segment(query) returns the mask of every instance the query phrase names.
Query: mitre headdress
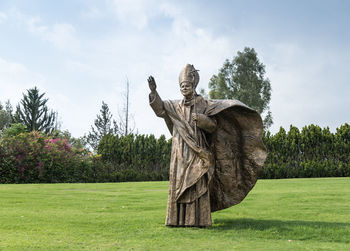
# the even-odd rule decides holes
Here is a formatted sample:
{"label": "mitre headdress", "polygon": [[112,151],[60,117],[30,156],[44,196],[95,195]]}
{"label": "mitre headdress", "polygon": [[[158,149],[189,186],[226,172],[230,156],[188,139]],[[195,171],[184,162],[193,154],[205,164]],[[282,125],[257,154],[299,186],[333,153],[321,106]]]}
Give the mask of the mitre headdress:
{"label": "mitre headdress", "polygon": [[198,70],[195,69],[193,65],[189,64],[187,64],[182,70],[180,73],[179,78],[179,84],[180,84],[187,81],[192,83],[195,89],[197,86],[199,81],[199,77]]}

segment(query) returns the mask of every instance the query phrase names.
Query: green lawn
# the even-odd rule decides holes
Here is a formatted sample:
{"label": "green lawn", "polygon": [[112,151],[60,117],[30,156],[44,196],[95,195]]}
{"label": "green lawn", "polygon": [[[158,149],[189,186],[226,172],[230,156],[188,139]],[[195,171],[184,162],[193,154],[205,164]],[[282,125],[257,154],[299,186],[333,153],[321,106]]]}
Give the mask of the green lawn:
{"label": "green lawn", "polygon": [[169,228],[164,226],[167,197],[168,182],[113,183],[103,184],[46,184],[0,185],[0,250],[170,250],[350,250],[350,178],[322,178],[315,179],[259,180],[254,189],[241,204],[225,210],[213,213],[213,227],[204,229],[190,228]]}

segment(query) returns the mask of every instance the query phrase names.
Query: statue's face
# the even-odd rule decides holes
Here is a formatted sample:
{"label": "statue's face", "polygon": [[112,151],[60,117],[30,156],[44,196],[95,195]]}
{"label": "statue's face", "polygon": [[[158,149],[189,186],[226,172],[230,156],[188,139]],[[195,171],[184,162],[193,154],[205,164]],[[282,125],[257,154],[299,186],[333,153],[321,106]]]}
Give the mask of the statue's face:
{"label": "statue's face", "polygon": [[193,95],[194,91],[192,83],[190,82],[184,81],[186,82],[182,82],[180,86],[180,90],[183,96],[187,98],[191,98]]}

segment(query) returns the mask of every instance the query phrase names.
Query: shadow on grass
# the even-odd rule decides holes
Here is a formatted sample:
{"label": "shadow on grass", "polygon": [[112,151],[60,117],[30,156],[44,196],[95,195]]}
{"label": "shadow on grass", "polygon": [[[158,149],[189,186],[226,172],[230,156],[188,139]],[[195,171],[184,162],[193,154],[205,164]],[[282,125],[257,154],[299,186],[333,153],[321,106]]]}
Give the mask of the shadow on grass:
{"label": "shadow on grass", "polygon": [[268,220],[245,218],[240,219],[216,219],[211,229],[220,232],[230,230],[236,231],[241,234],[254,234],[256,238],[277,239],[310,240],[318,240],[324,242],[333,242],[350,243],[350,223],[323,222],[317,221],[294,221],[272,220]]}

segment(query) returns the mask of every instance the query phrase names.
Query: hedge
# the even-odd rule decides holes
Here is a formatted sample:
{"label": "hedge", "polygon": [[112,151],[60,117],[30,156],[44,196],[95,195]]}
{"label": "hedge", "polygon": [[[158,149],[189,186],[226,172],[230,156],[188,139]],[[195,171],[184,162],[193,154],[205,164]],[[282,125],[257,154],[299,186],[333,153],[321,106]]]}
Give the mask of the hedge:
{"label": "hedge", "polygon": [[306,126],[300,130],[292,125],[287,133],[282,127],[277,134],[271,135],[269,132],[264,135],[263,140],[268,150],[268,156],[266,161],[260,174],[260,178],[295,178],[326,177],[339,177],[350,176],[350,128],[349,124],[345,124],[338,128],[335,133],[330,132],[329,128],[324,128],[314,125]]}
{"label": "hedge", "polygon": [[[112,135],[107,135],[103,137],[99,145],[97,154],[92,154],[87,150],[71,147],[65,139],[58,138],[54,139],[37,132],[23,133],[15,136],[0,138],[0,183],[45,183],[68,182],[107,182],[169,180],[169,167],[171,148],[171,141],[162,136],[157,139],[152,135],[138,135],[130,134],[126,136]],[[324,128],[314,125],[304,127],[301,131],[292,125],[287,133],[282,127],[279,132],[273,135],[269,131],[262,136],[268,151],[268,157],[260,173],[260,178],[282,178],[339,177],[350,176],[350,124],[344,124],[333,133],[328,128]]]}

